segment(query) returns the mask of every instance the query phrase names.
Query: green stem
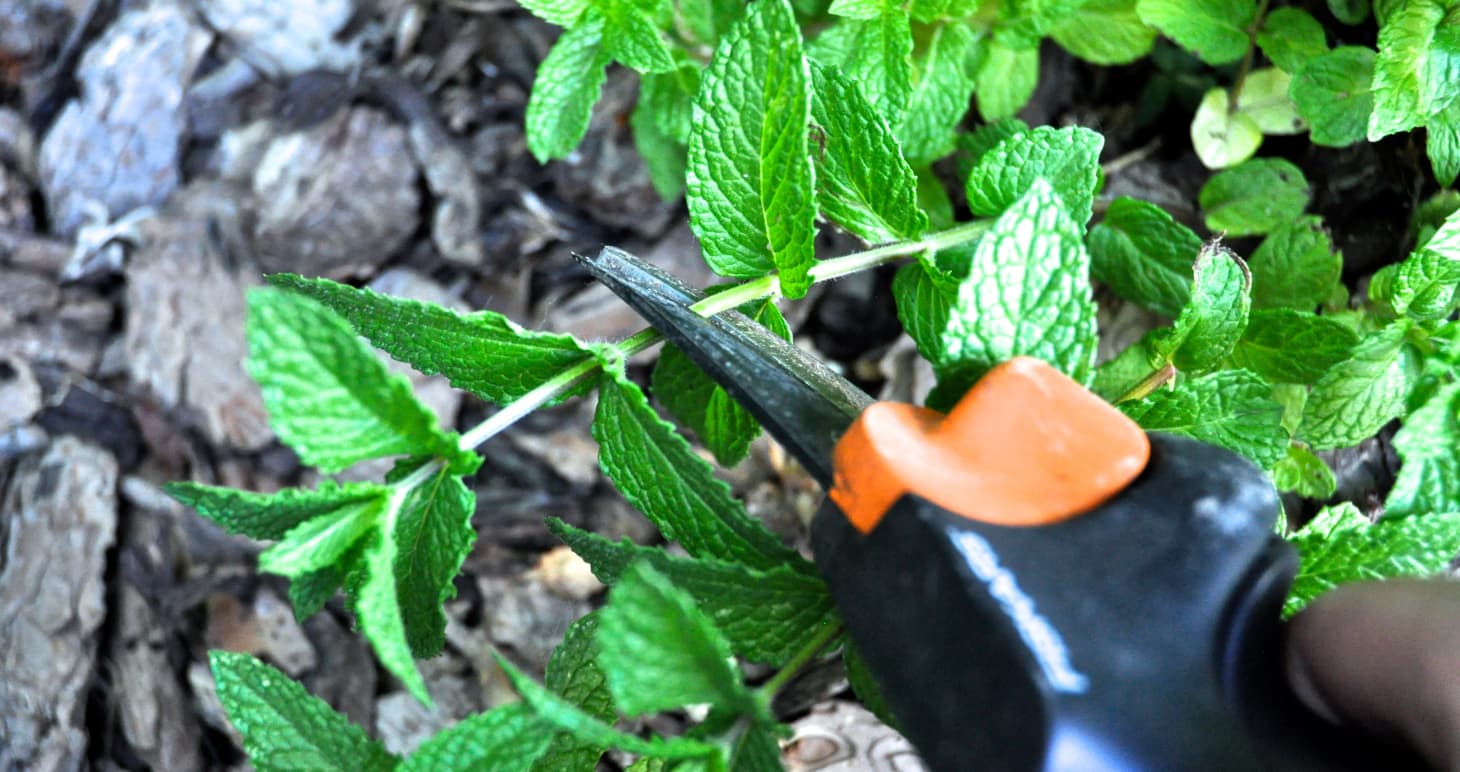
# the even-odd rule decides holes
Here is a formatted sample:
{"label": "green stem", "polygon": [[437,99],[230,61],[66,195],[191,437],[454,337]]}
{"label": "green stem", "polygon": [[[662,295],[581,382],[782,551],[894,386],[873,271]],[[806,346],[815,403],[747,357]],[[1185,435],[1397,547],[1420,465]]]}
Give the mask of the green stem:
{"label": "green stem", "polygon": [[[980,237],[993,225],[991,220],[971,222],[912,241],[890,244],[817,263],[809,272],[813,282],[828,281],[878,266],[903,257],[958,246]],[[526,415],[578,386],[599,368],[598,360],[589,357],[567,369],[507,405],[501,410],[461,436],[459,445],[464,449],[473,449],[507,428]],[[779,295],[778,277],[771,275],[743,283],[702,299],[690,307],[700,315],[708,317],[736,308],[746,303]],[[627,358],[648,348],[661,340],[662,336],[654,329],[645,329],[612,346],[618,355]],[[401,483],[422,482],[437,470],[428,464]]]}
{"label": "green stem", "polygon": [[823,629],[809,641],[776,673],[759,688],[758,692],[769,701],[814,658],[843,631],[843,626],[839,623],[825,625]]}
{"label": "green stem", "polygon": [[1249,44],[1243,58],[1235,81],[1229,94],[1228,112],[1231,114],[1237,111],[1239,98],[1252,65],[1257,45],[1257,36],[1265,19],[1269,4],[1269,0],[1261,0],[1252,24],[1248,29]]}
{"label": "green stem", "polygon": [[1116,400],[1115,404],[1141,399],[1173,380],[1178,372],[1173,363],[1168,362],[1144,379],[1129,391]]}

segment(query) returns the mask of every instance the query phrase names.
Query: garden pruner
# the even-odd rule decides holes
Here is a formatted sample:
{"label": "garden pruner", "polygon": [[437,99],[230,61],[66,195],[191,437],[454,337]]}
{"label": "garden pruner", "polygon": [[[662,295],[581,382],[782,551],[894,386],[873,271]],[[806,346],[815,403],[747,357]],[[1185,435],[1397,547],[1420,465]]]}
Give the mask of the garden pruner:
{"label": "garden pruner", "polygon": [[901,729],[935,770],[1308,770],[1405,768],[1407,753],[1326,724],[1301,706],[1283,676],[1281,607],[1297,567],[1297,555],[1274,531],[1279,499],[1259,469],[1235,453],[1183,437],[1145,432],[1114,408],[1041,361],[1020,357],[989,370],[947,415],[910,405],[874,401],[809,355],[735,311],[704,319],[688,306],[702,295],[625,252],[607,247],[584,264],[729,392],[830,492],[811,524],[812,549],[848,632]]}

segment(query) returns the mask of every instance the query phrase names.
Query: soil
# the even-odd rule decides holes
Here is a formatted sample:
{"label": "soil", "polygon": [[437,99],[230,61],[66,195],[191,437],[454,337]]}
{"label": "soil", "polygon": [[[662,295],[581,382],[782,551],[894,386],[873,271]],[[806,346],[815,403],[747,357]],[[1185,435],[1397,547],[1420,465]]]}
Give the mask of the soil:
{"label": "soil", "polygon": [[[338,599],[302,625],[294,620],[282,580],[255,572],[260,544],[225,534],[160,492],[166,481],[193,480],[265,492],[318,479],[273,437],[256,389],[243,370],[243,292],[271,271],[318,275],[466,309],[492,308],[527,326],[601,340],[629,336],[642,322],[584,275],[570,254],[613,244],[649,258],[696,285],[710,284],[680,203],[659,200],[633,147],[627,120],[638,90],[634,74],[613,67],[587,137],[571,159],[540,166],[527,152],[521,125],[535,70],[558,32],[505,0],[324,0],[306,5],[268,0],[0,0],[0,545],[0,769],[236,769],[246,764],[237,737],[221,713],[205,658],[211,647],[252,652],[284,670],[399,752],[465,715],[512,698],[489,653],[499,651],[538,674],[568,624],[601,600],[601,586],[543,527],[549,515],[613,538],[655,541],[654,529],[601,479],[583,400],[532,415],[482,448],[487,461],[475,478],[478,540],[449,603],[448,653],[422,665],[438,708],[426,711],[379,667]],[[1119,194],[1153,200],[1202,233],[1195,193],[1206,178],[1185,134],[1204,76],[1150,62],[1100,71],[1047,47],[1040,88],[1021,116],[1031,123],[1082,124],[1104,132],[1107,179],[1096,212]],[[1343,249],[1350,286],[1407,251],[1405,224],[1428,184],[1420,151],[1401,138],[1341,151],[1270,139],[1264,153],[1290,156],[1313,183],[1313,204]],[[833,284],[788,310],[800,339],[882,395],[912,399],[932,385],[896,322],[886,269]],[[891,733],[851,703],[841,673],[817,666],[777,706],[800,733],[785,755],[793,769],[834,768],[850,744]],[[747,462],[725,474],[755,512],[790,539],[801,540],[815,486],[764,439]],[[1335,460],[1346,499],[1375,502],[1393,479],[1393,455],[1381,438]],[[420,394],[447,425],[470,429],[492,409],[434,379],[413,375]],[[1124,341],[1151,321],[1103,297]],[[832,257],[857,246],[826,228],[819,253]],[[910,753],[894,742],[875,747],[892,757]]]}

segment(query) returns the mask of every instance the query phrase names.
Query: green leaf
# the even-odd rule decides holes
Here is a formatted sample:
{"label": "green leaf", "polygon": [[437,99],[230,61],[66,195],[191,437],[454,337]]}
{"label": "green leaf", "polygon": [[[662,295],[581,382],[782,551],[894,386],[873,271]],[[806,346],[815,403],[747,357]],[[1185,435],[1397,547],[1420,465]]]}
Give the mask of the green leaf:
{"label": "green leaf", "polygon": [[1151,51],[1157,32],[1141,20],[1136,10],[1137,0],[1093,0],[1059,19],[1050,30],[1050,35],[1062,47],[1075,56],[1088,62],[1101,65],[1129,64],[1147,55]]}
{"label": "green leaf", "polygon": [[1170,337],[1175,346],[1174,350],[1158,345],[1183,372],[1195,373],[1213,369],[1232,351],[1246,328],[1250,309],[1250,294],[1251,276],[1245,264],[1236,254],[1218,244],[1208,244],[1201,249],[1193,267],[1193,280],[1190,300],[1176,320]]}
{"label": "green leaf", "polygon": [[399,604],[406,636],[413,656],[423,659],[435,656],[443,649],[446,622],[441,605],[455,596],[454,580],[477,536],[470,522],[475,510],[476,497],[460,478],[442,469],[427,480],[411,489],[404,500],[393,533],[393,539],[398,545],[394,566]]}
{"label": "green leaf", "polygon": [[1000,36],[995,36],[987,44],[983,58],[976,71],[974,80],[979,112],[983,119],[990,122],[1014,116],[1030,99],[1038,82],[1039,72],[1039,53],[1037,47],[1020,47],[1012,45]]}
{"label": "green leaf", "polygon": [[972,14],[980,8],[981,4],[980,0],[914,0],[909,4],[911,14],[915,20],[927,24],[942,20],[957,20]]}
{"label": "green leaf", "polygon": [[829,14],[858,19],[869,19],[874,18],[881,14],[885,4],[882,0],[833,0],[828,9]]}
{"label": "green leaf", "polygon": [[896,730],[900,724],[885,701],[880,687],[876,682],[860,653],[852,643],[845,642],[842,649],[843,661],[849,684],[858,700],[881,721]]}
{"label": "green leaf", "polygon": [[1304,216],[1281,225],[1258,246],[1249,263],[1253,276],[1253,304],[1255,308],[1274,308],[1285,307],[1309,311],[1322,304],[1331,294],[1339,281],[1343,264],[1342,255],[1333,251],[1329,236],[1318,216]]}
{"label": "green leaf", "polygon": [[627,500],[652,520],[666,539],[677,541],[693,556],[716,558],[757,568],[768,568],[784,564],[806,565],[805,561],[758,522],[749,517],[724,482],[716,478],[710,465],[693,453],[688,443],[654,412],[641,390],[617,368],[606,367],[599,381],[599,402],[591,430],[600,447],[599,464]]}
{"label": "green leaf", "polygon": [[350,566],[358,564],[366,540],[361,540],[334,565],[290,579],[288,593],[296,621],[302,622],[320,611],[341,587]]}
{"label": "green leaf", "polygon": [[1016,0],[1018,1],[998,3],[998,21],[995,28],[995,34],[1006,38],[1013,47],[1037,48],[1041,41],[1058,22],[1077,12],[1088,0]]}
{"label": "green leaf", "polygon": [[1374,108],[1367,128],[1367,138],[1372,142],[1394,133],[1424,125],[1430,117],[1447,109],[1460,97],[1460,28],[1460,8],[1447,0],[1408,0],[1380,27],[1373,81]]}
{"label": "green leaf", "polygon": [[1096,311],[1088,281],[1089,261],[1077,224],[1068,217],[1057,193],[1042,179],[1035,179],[1027,192],[998,218],[990,232],[979,243],[967,278],[960,285],[942,336],[948,364],[956,373],[940,374],[939,391],[947,396],[960,395],[991,367],[1016,356],[1027,355],[1042,358],[1079,382],[1088,383],[1092,375],[1097,338]]}
{"label": "green leaf", "polygon": [[1246,330],[1231,355],[1232,365],[1253,371],[1271,383],[1313,384],[1332,367],[1345,359],[1358,341],[1358,334],[1345,324],[1307,312],[1290,309],[1260,309],[1252,312]]}
{"label": "green leaf", "polygon": [[1387,422],[1402,415],[1409,384],[1401,359],[1402,346],[1407,325],[1401,321],[1367,335],[1356,345],[1348,358],[1333,366],[1316,382],[1305,406],[1299,435],[1317,450],[1352,446],[1373,435]]}
{"label": "green leaf", "polygon": [[1289,73],[1295,73],[1308,61],[1329,51],[1326,34],[1321,24],[1307,11],[1294,7],[1280,7],[1267,14],[1257,36],[1257,43],[1261,50],[1276,66]]}
{"label": "green leaf", "polygon": [[1090,230],[1087,238],[1093,276],[1109,286],[1121,297],[1154,312],[1170,317],[1177,316],[1190,298],[1192,267],[1203,243],[1197,235],[1158,206],[1143,201],[1122,197],[1111,202],[1102,221]]}
{"label": "green leaf", "polygon": [[428,707],[432,703],[424,681],[416,667],[409,642],[394,570],[399,550],[394,534],[403,502],[403,491],[393,497],[379,528],[366,545],[361,561],[362,577],[356,595],[354,606],[359,626],[371,644],[382,665],[399,679],[409,692]]}
{"label": "green leaf", "polygon": [[679,0],[676,5],[686,26],[697,41],[706,47],[713,48],[736,21],[743,17],[747,5],[739,0]]}
{"label": "green leaf", "polygon": [[652,184],[657,194],[666,201],[676,200],[684,191],[687,167],[687,146],[664,133],[642,97],[629,118],[635,146],[644,163]]}
{"label": "green leaf", "polygon": [[864,20],[850,19],[838,22],[820,35],[810,49],[811,55],[824,64],[837,67],[857,86],[870,104],[891,126],[900,125],[911,100],[913,39],[908,14],[896,6],[885,6]]}
{"label": "green leaf", "polygon": [[290,488],[269,495],[187,482],[169,482],[164,487],[164,492],[223,528],[229,533],[264,540],[277,540],[300,524],[343,508],[385,496],[388,489],[375,483],[351,482],[341,485],[332,480],[322,480],[316,490]]}
{"label": "green leaf", "polygon": [[778,725],[768,721],[752,721],[749,726],[735,735],[729,756],[728,768],[737,772],[782,772],[783,768],[780,745],[776,737]]}
{"label": "green leaf", "polygon": [[1460,457],[1455,453],[1460,444],[1460,384],[1452,383],[1443,387],[1422,406],[1408,417],[1395,436],[1393,443],[1402,460],[1396,481],[1386,500],[1386,510],[1390,516],[1421,515],[1438,512],[1460,512]]}
{"label": "green leaf", "polygon": [[1257,10],[1254,0],[1138,0],[1137,12],[1143,22],[1154,27],[1208,64],[1219,65],[1235,62],[1246,53],[1249,43],[1248,30],[1255,21]]}
{"label": "green leaf", "polygon": [[403,375],[391,374],[339,315],[307,297],[259,287],[248,292],[248,371],[260,385],[270,422],[280,439],[296,451],[302,461],[327,473],[338,472],[360,461],[384,456],[430,454],[445,459],[454,469],[471,472],[480,464],[480,457],[459,447],[457,434],[439,429],[436,417],[415,399],[409,381]]}
{"label": "green leaf", "polygon": [[1454,309],[1457,288],[1460,284],[1460,256],[1450,257],[1428,248],[1420,248],[1395,267],[1382,297],[1396,312],[1421,321],[1433,321],[1447,318]]}
{"label": "green leaf", "polygon": [[[555,649],[547,666],[544,681],[547,688],[599,721],[609,723],[618,717],[603,672],[597,663],[599,648],[597,640],[599,615],[595,611],[579,619],[569,627],[561,644]],[[606,748],[563,732],[553,739],[548,749],[533,766],[534,772],[556,772],[560,770],[592,770]]]}
{"label": "green leaf", "polygon": [[944,372],[953,361],[943,342],[951,307],[957,295],[956,288],[945,288],[938,283],[922,262],[910,262],[898,270],[893,283],[893,293],[900,322],[916,345],[920,353],[933,367],[935,372]]}
{"label": "green leaf", "polygon": [[1284,608],[1284,616],[1291,616],[1319,595],[1340,585],[1356,581],[1430,575],[1443,571],[1460,549],[1460,514],[1451,513],[1399,518],[1385,517],[1372,524],[1349,502],[1323,510],[1289,540],[1299,552],[1301,565]]}
{"label": "green leaf", "polygon": [[632,0],[596,0],[595,7],[605,18],[605,26],[602,35],[605,52],[615,60],[630,68],[642,73],[662,73],[674,70],[677,64],[654,19],[637,3]]}
{"label": "green leaf", "polygon": [[968,178],[966,189],[970,209],[978,216],[997,216],[1026,195],[1037,179],[1044,179],[1063,204],[1063,208],[1079,230],[1090,219],[1095,191],[1100,179],[1099,157],[1104,139],[1098,133],[1081,127],[1054,128],[1042,126],[1025,133],[1015,134],[1001,141],[978,159]]}
{"label": "green leaf", "polygon": [[1375,60],[1375,51],[1364,47],[1343,46],[1309,60],[1296,71],[1288,91],[1300,115],[1309,124],[1311,141],[1317,145],[1336,147],[1348,146],[1364,139],[1374,103],[1371,87]]}
{"label": "green leaf", "polygon": [[464,314],[435,304],[384,295],[365,288],[358,289],[325,279],[310,279],[291,274],[275,274],[268,278],[272,284],[315,299],[346,319],[356,332],[393,357],[428,375],[442,374],[453,385],[497,405],[510,403],[567,369],[592,357],[591,349],[568,335],[523,330],[503,315],[487,310]]}
{"label": "green leaf", "polygon": [[546,752],[555,733],[524,704],[515,703],[500,706],[486,712],[470,716],[432,736],[418,747],[399,768],[401,772],[435,772],[439,770],[491,770],[495,772],[527,772],[535,768],[533,763]]}
{"label": "green leaf", "polygon": [[[666,344],[653,371],[652,387],[656,399],[680,422],[693,430],[722,466],[729,467],[738,463],[748,455],[750,445],[760,432],[760,424],[716,382],[706,374],[673,344]],[[770,329],[785,340],[791,340],[791,331],[784,318],[768,299],[740,307],[742,312]]]}
{"label": "green leaf", "polygon": [[1213,88],[1206,93],[1193,118],[1190,134],[1194,149],[1204,165],[1213,169],[1223,169],[1243,162],[1250,158],[1262,144],[1262,129],[1249,113],[1231,109],[1230,93],[1224,88]]}
{"label": "green leaf", "polygon": [[1370,0],[1328,0],[1327,5],[1332,14],[1343,23],[1351,26],[1360,24],[1367,18],[1370,8]]}
{"label": "green leaf", "polygon": [[1282,159],[1263,158],[1253,160],[1214,175],[1202,188],[1199,194],[1199,204],[1205,215],[1205,223],[1210,230],[1233,236],[1240,236],[1269,233],[1298,218],[1307,204],[1309,193],[1308,184],[1301,171],[1294,164]]}
{"label": "green leaf", "polygon": [[1427,129],[1426,150],[1431,162],[1433,173],[1438,183],[1443,187],[1451,187],[1460,173],[1460,101],[1456,101],[1445,110],[1428,121]]}
{"label": "green leaf", "polygon": [[345,772],[395,769],[398,760],[356,726],[283,673],[248,655],[215,650],[209,653],[210,664],[217,684],[217,692],[231,722],[243,737],[245,749],[253,766],[261,772],[277,770],[338,770]]}
{"label": "green leaf", "polygon": [[815,92],[811,113],[825,140],[824,151],[817,154],[817,200],[823,215],[848,231],[873,244],[916,238],[927,228],[927,218],[917,206],[917,177],[900,153],[897,139],[885,120],[868,104],[854,83],[833,68],[812,65]]}
{"label": "green leaf", "polygon": [[635,561],[647,563],[693,597],[696,605],[727,638],[734,653],[751,661],[781,666],[810,643],[826,625],[835,624],[835,611],[825,585],[819,578],[787,566],[758,570],[707,558],[691,559],[669,555],[661,549],[638,546],[625,539],[616,543],[550,518],[548,528],[593,567],[594,575],[605,584],[614,585]]}
{"label": "green leaf", "polygon": [[587,130],[593,106],[597,103],[605,77],[609,57],[603,49],[605,19],[595,11],[590,10],[562,34],[539,66],[527,107],[525,119],[527,146],[539,163],[565,157],[577,147]]}
{"label": "green leaf", "polygon": [[658,130],[661,134],[681,144],[687,143],[692,129],[693,99],[698,90],[701,74],[700,67],[686,58],[672,70],[662,73],[648,73],[641,78],[640,96],[636,110],[643,109],[651,113]]}
{"label": "green leaf", "polygon": [[1163,329],[1150,330],[1137,341],[1126,346],[1119,354],[1098,366],[1090,389],[1107,401],[1114,403],[1123,398],[1159,369],[1166,369],[1156,351],[1156,340],[1166,333]]}
{"label": "green leaf", "polygon": [[1237,101],[1237,110],[1252,118],[1254,124],[1264,135],[1291,135],[1306,131],[1307,127],[1289,96],[1291,75],[1277,68],[1264,68],[1250,72]]}
{"label": "green leaf", "polygon": [[800,30],[786,0],[758,0],[721,42],[705,76],[694,106],[694,128],[690,136],[687,189],[691,226],[702,245],[705,259],[718,274],[751,279],[778,270],[782,291],[792,299],[804,295],[811,283],[806,273],[814,262],[813,242],[816,212],[814,175],[807,142],[811,95],[808,67],[802,52]]}
{"label": "green leaf", "polygon": [[1336,479],[1333,472],[1327,464],[1306,447],[1298,443],[1292,443],[1288,449],[1288,455],[1274,466],[1272,473],[1273,483],[1279,490],[1295,492],[1304,497],[1320,500],[1325,500],[1331,497],[1336,489]]}
{"label": "green leaf", "polygon": [[1245,370],[1223,370],[1181,382],[1175,389],[1158,391],[1141,400],[1121,403],[1117,406],[1146,430],[1176,434],[1221,446],[1245,456],[1264,469],[1270,468],[1286,455],[1290,437],[1281,425],[1282,407],[1272,399],[1270,387],[1254,374]]}
{"label": "green leaf", "polygon": [[1460,211],[1451,211],[1445,215],[1445,219],[1432,235],[1419,246],[1453,261],[1460,261]]}
{"label": "green leaf", "polygon": [[336,563],[363,537],[373,528],[385,508],[387,496],[383,494],[375,498],[343,506],[326,515],[313,518],[291,529],[282,540],[259,555],[258,571],[294,578],[318,571]]}
{"label": "green leaf", "polygon": [[518,0],[522,6],[536,16],[552,24],[563,27],[570,27],[579,18],[589,5],[589,0]]}
{"label": "green leaf", "polygon": [[616,747],[629,752],[662,759],[691,759],[713,757],[719,753],[714,745],[679,736],[668,740],[642,738],[636,735],[618,731],[535,682],[502,656],[494,654],[494,659],[528,706],[545,722],[585,742],[601,747]]}
{"label": "green leaf", "polygon": [[926,164],[945,156],[953,146],[955,129],[968,111],[975,84],[972,61],[979,48],[979,37],[964,24],[937,25],[925,38],[916,41],[911,70],[912,89],[903,121],[896,131],[905,157],[914,165]]}
{"label": "green leaf", "polygon": [[600,612],[599,660],[617,705],[631,717],[699,703],[735,710],[749,705],[752,699],[731,659],[732,655],[728,641],[696,607],[693,598],[643,561],[630,566],[609,594],[607,604]]}

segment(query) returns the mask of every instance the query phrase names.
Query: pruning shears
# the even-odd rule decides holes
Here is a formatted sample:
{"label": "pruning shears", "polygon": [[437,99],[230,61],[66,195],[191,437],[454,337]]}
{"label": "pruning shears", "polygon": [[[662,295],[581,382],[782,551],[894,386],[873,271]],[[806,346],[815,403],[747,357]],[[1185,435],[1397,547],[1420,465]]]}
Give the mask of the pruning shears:
{"label": "pruning shears", "polygon": [[935,770],[1349,770],[1406,768],[1409,752],[1328,725],[1300,705],[1283,676],[1281,607],[1298,566],[1295,552],[1273,532],[1280,502],[1259,468],[1234,453],[1184,437],[1146,433],[1118,411],[1043,362],[1023,357],[991,369],[947,415],[911,405],[875,401],[809,355],[736,311],[703,318],[689,307],[701,294],[626,252],[609,247],[583,260],[588,269],[731,394],[830,492],[811,524],[812,549],[851,638],[906,736]]}

